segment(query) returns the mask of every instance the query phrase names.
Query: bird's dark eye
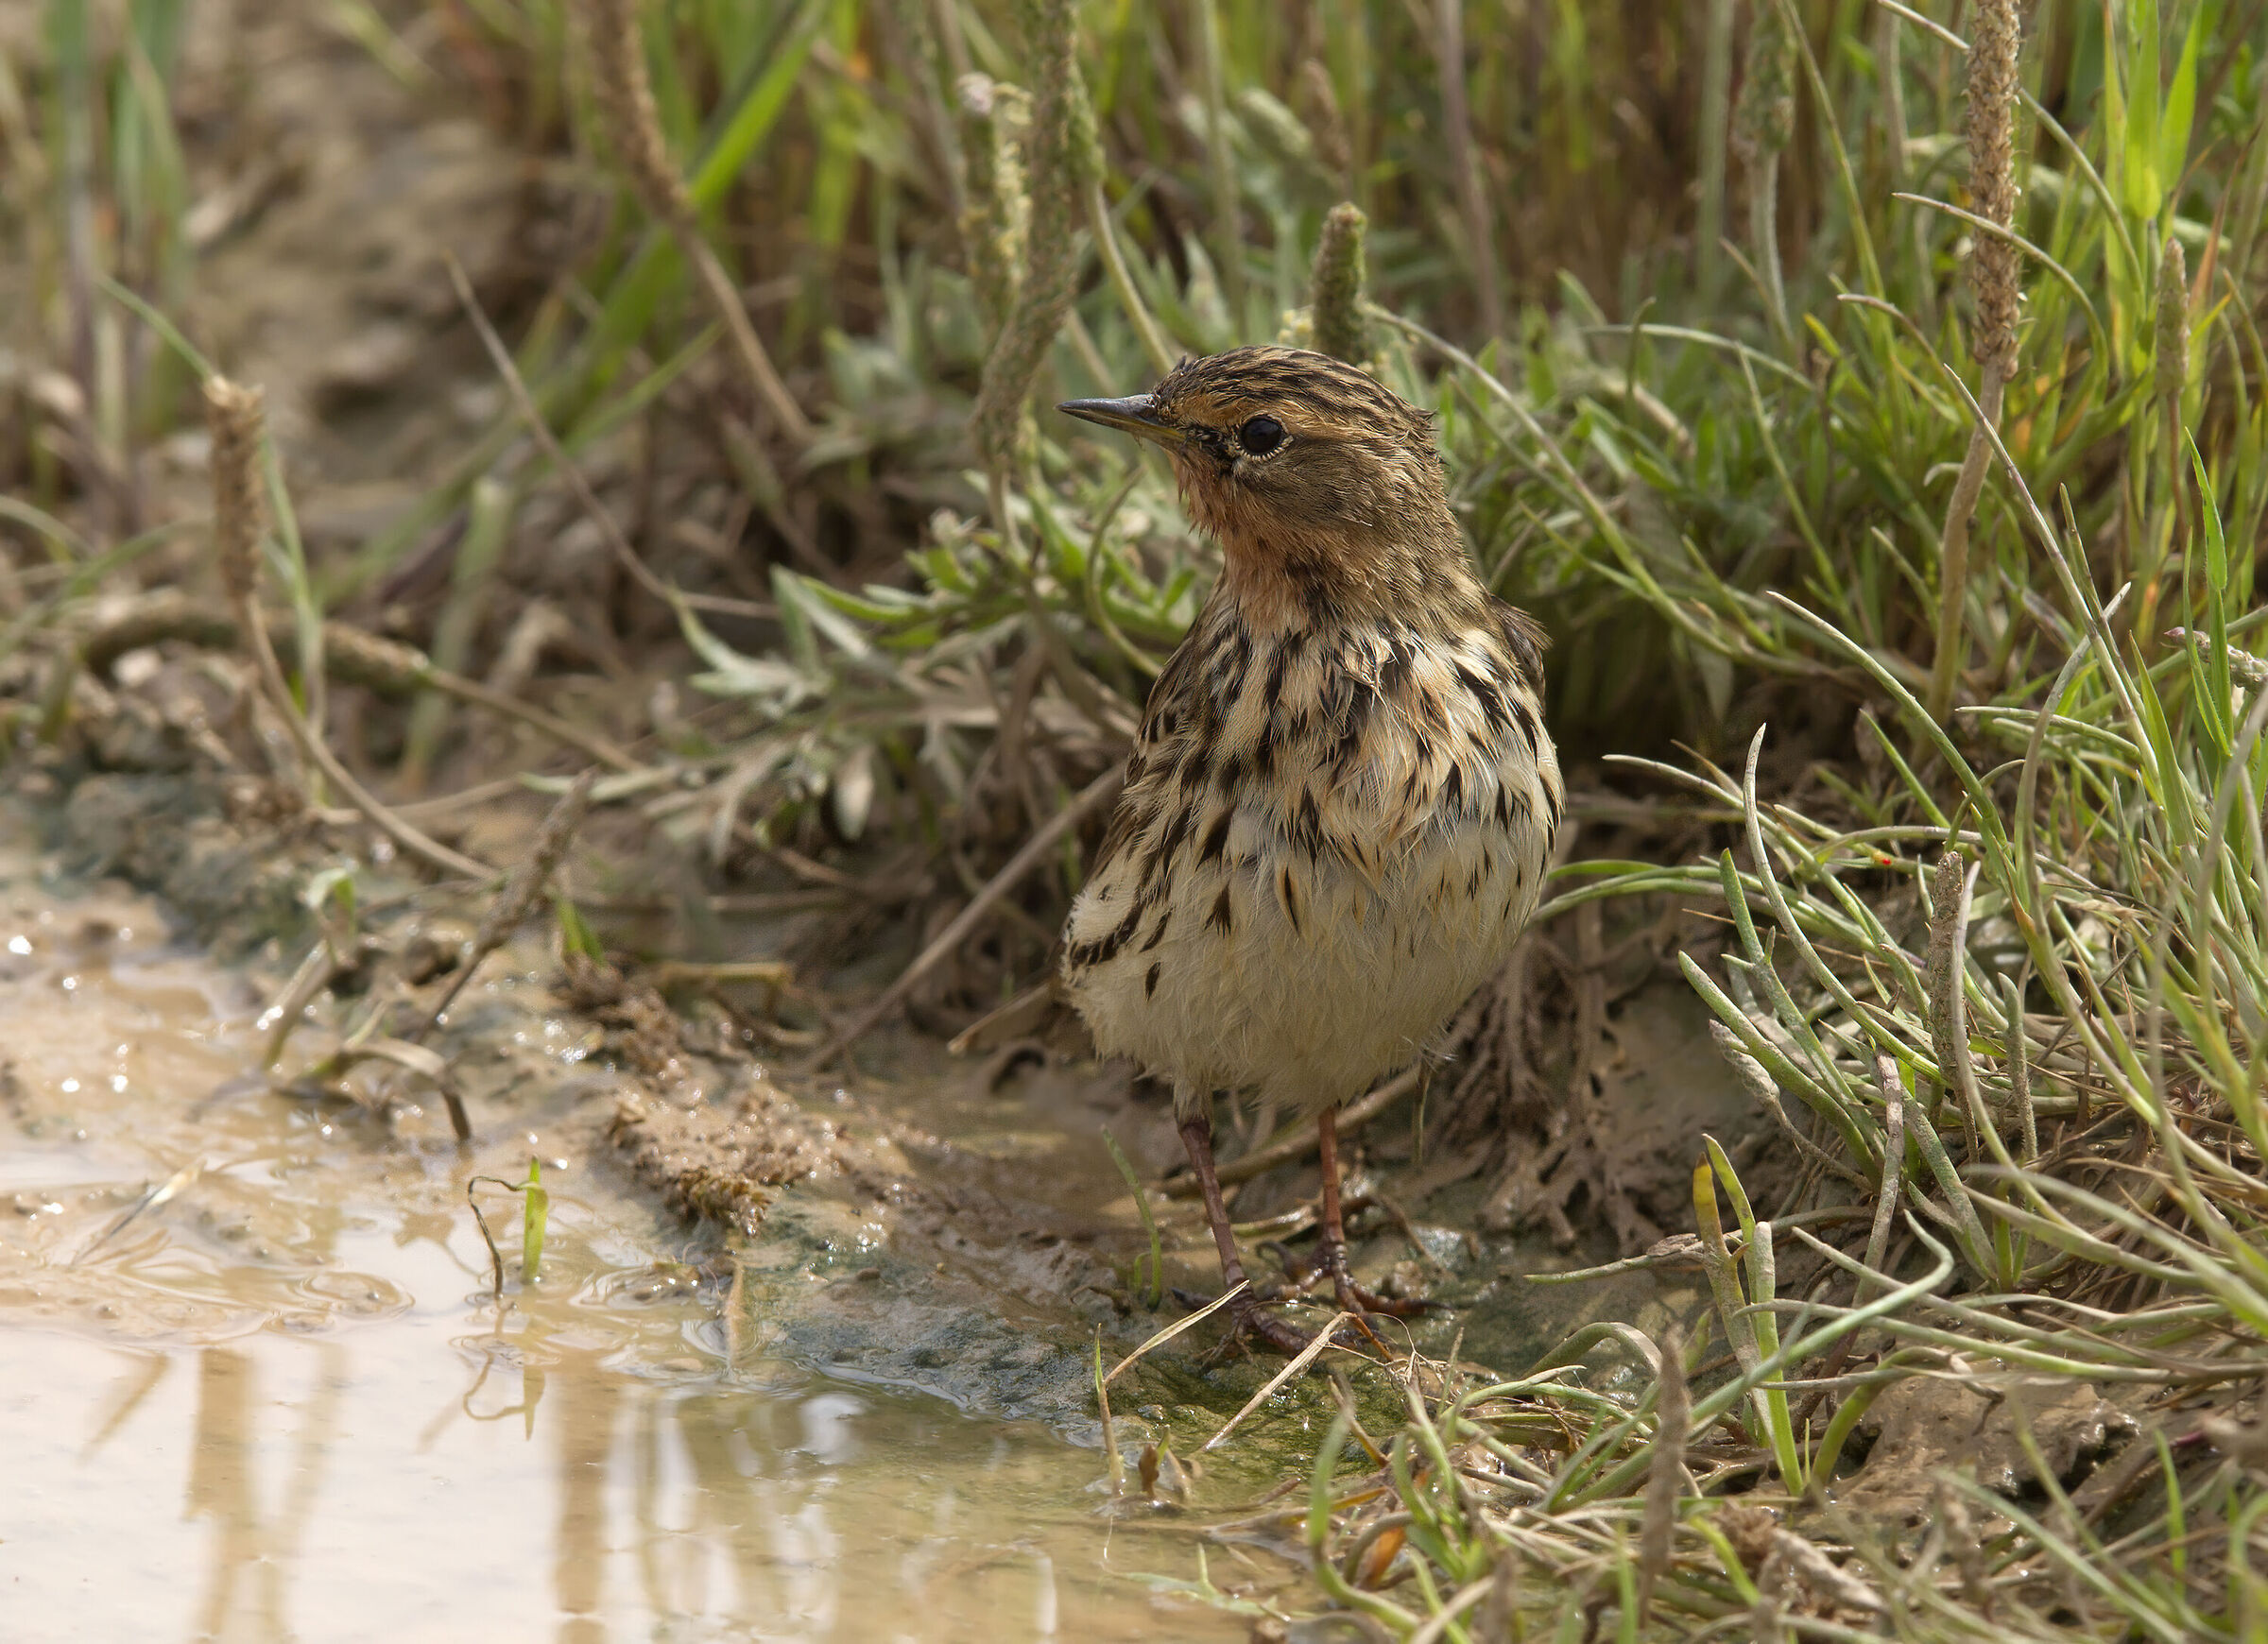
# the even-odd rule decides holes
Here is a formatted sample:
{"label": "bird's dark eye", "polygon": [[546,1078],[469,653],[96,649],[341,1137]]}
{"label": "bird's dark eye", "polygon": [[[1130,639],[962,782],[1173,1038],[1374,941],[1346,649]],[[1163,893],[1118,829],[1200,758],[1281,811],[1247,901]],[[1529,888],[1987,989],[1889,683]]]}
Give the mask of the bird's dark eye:
{"label": "bird's dark eye", "polygon": [[1245,452],[1252,456],[1265,456],[1276,451],[1284,442],[1285,433],[1280,423],[1272,417],[1262,415],[1248,420],[1240,430],[1239,440]]}

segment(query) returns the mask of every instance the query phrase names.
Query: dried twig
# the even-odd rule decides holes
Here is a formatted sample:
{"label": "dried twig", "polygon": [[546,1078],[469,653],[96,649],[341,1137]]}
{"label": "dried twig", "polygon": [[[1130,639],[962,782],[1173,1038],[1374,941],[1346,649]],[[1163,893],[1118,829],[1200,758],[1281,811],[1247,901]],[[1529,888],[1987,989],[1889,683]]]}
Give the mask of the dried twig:
{"label": "dried twig", "polygon": [[829,1040],[813,1065],[823,1066],[896,1008],[919,980],[971,934],[994,904],[1042,861],[1063,836],[1099,808],[1115,798],[1125,779],[1124,766],[1114,766],[1090,783],[1055,816],[1042,825],[883,994]]}
{"label": "dried twig", "polygon": [[589,808],[596,772],[587,769],[578,775],[547,813],[526,856],[516,865],[482,919],[461,966],[421,1026],[405,1036],[416,1043],[429,1034],[470,981],[479,965],[506,941],[529,914],[565,855]]}
{"label": "dried twig", "polygon": [[[638,762],[602,735],[480,681],[438,667],[418,649],[334,619],[322,624],[324,669],[334,679],[398,697],[427,688],[519,722],[620,771],[638,770]],[[241,627],[232,612],[190,600],[177,590],[163,589],[139,598],[86,633],[77,643],[81,665],[96,678],[107,678],[113,664],[127,652],[170,640],[220,650],[235,649],[244,642]]]}
{"label": "dried twig", "polygon": [[[1302,1121],[1292,1127],[1295,1133],[1218,1166],[1215,1178],[1225,1187],[1247,1180],[1283,1164],[1304,1157],[1319,1146],[1319,1131],[1314,1124]],[[1361,1128],[1418,1087],[1425,1069],[1417,1063],[1339,1112],[1336,1122],[1337,1135],[1343,1138]],[[1194,1175],[1182,1175],[1164,1183],[1162,1190],[1169,1198],[1183,1199],[1197,1197],[1200,1189]]]}
{"label": "dried twig", "polygon": [[265,429],[261,393],[215,375],[204,385],[212,446],[211,467],[215,498],[215,541],[222,580],[236,607],[239,628],[250,650],[266,695],[301,754],[369,820],[404,850],[450,874],[483,882],[496,878],[494,869],[427,836],[377,799],[331,752],[298,708],[267,634],[258,600],[258,454]]}
{"label": "dried twig", "polygon": [[755,602],[681,591],[663,580],[640,557],[620,527],[559,442],[521,375],[507,349],[482,310],[462,265],[451,252],[443,257],[457,297],[527,431],[560,475],[626,573],[652,596],[675,607],[742,616],[776,616],[772,607]]}
{"label": "dried twig", "polygon": [[1234,1300],[1249,1288],[1249,1280],[1241,1280],[1209,1304],[1154,1333],[1102,1378],[1102,1385],[1106,1387],[1153,1350],[1184,1332]]}
{"label": "dried twig", "polygon": [[1341,1311],[1334,1314],[1299,1353],[1290,1360],[1279,1373],[1254,1394],[1247,1401],[1200,1449],[1200,1454],[1209,1452],[1222,1445],[1244,1419],[1281,1387],[1300,1374],[1328,1347],[1333,1345],[1335,1333],[1341,1325],[1356,1318],[1352,1313]]}

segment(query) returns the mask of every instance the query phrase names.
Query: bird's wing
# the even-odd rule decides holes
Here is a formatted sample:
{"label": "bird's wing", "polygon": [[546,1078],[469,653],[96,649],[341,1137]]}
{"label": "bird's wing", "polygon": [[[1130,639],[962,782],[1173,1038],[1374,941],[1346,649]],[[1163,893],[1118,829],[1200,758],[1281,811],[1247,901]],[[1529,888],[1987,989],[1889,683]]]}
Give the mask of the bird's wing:
{"label": "bird's wing", "polygon": [[[1128,761],[1127,779],[1113,809],[1099,847],[1089,863],[1087,877],[1090,882],[1104,873],[1140,831],[1144,812],[1136,800],[1144,772],[1165,740],[1164,717],[1198,674],[1197,646],[1185,642],[1175,653],[1153,684]],[[1017,1039],[1040,1036],[1072,1011],[1060,976],[1063,943],[1058,937],[1043,978],[963,1030],[948,1046],[954,1055],[983,1053]]]}
{"label": "bird's wing", "polygon": [[1543,657],[1550,644],[1549,636],[1540,624],[1528,614],[1501,601],[1491,599],[1491,610],[1509,651],[1525,683],[1540,699],[1543,687]]}
{"label": "bird's wing", "polygon": [[1195,682],[1200,669],[1199,647],[1193,639],[1182,642],[1153,683],[1129,759],[1126,780],[1116,802],[1099,848],[1088,865],[1087,879],[1091,882],[1101,876],[1140,830],[1145,813],[1141,801],[1143,779],[1166,737],[1164,727],[1166,714]]}

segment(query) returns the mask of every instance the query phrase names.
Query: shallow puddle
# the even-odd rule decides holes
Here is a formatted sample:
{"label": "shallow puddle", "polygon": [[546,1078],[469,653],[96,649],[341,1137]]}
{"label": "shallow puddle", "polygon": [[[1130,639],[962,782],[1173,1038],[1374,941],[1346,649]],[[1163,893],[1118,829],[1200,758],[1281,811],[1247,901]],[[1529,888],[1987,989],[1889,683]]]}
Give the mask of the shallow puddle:
{"label": "shallow puddle", "polygon": [[[725,1340],[721,1275],[694,1267],[713,1248],[567,1145],[574,1051],[559,1037],[560,1097],[524,1109],[533,1131],[485,1139],[475,1157],[401,1135],[358,1109],[272,1097],[254,1081],[260,1001],[232,974],[175,946],[147,900],[49,884],[32,849],[0,848],[0,1605],[9,1636],[387,1639],[851,1639],[1242,1638],[1248,1623],[1177,1594],[1172,1581],[1196,1573],[1185,1541],[1100,1516],[1102,1459],[1041,1427],[966,1417],[942,1401],[830,1380]],[[487,1252],[464,1201],[470,1175],[524,1176],[530,1153],[543,1158],[553,1205],[540,1283],[490,1300]],[[516,1201],[494,1188],[483,1193],[508,1263],[518,1246]]]}

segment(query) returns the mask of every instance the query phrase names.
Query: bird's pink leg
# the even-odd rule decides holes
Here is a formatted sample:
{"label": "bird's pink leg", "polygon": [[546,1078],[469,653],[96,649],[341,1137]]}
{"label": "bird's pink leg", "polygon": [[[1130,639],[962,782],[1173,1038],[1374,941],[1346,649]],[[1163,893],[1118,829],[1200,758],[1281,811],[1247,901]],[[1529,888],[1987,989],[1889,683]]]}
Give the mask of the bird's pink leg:
{"label": "bird's pink leg", "polygon": [[[1182,1119],[1178,1127],[1187,1153],[1199,1182],[1209,1222],[1217,1246],[1225,1286],[1232,1291],[1246,1278],[1219,1182],[1212,1154],[1211,1119],[1200,1111]],[[1309,1344],[1310,1337],[1262,1308],[1248,1290],[1228,1305],[1238,1332],[1252,1335],[1266,1345],[1287,1355],[1296,1355]]]}
{"label": "bird's pink leg", "polygon": [[1336,1108],[1326,1108],[1318,1119],[1318,1147],[1321,1174],[1320,1215],[1323,1238],[1311,1270],[1330,1273],[1339,1307],[1360,1318],[1366,1312],[1405,1318],[1422,1315],[1429,1304],[1422,1300],[1390,1300],[1377,1295],[1353,1281],[1349,1274],[1343,1227],[1336,1141]]}

